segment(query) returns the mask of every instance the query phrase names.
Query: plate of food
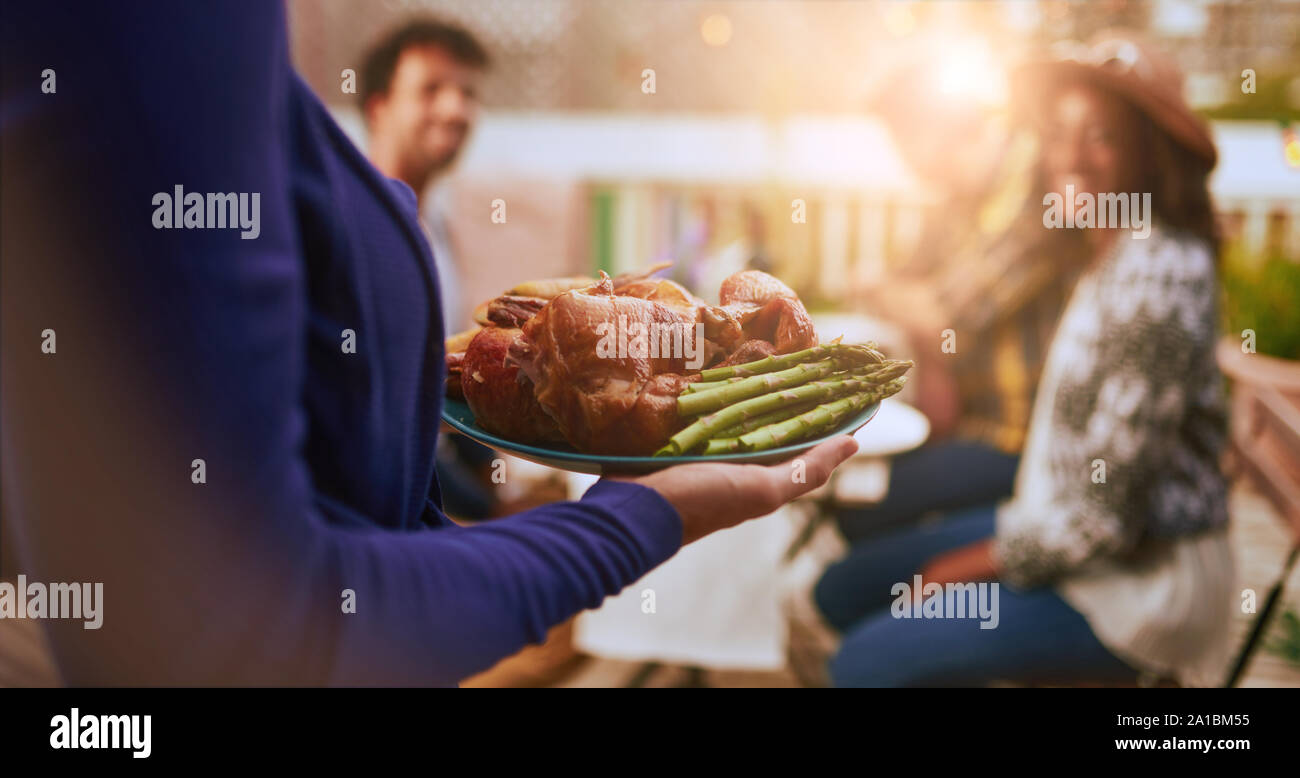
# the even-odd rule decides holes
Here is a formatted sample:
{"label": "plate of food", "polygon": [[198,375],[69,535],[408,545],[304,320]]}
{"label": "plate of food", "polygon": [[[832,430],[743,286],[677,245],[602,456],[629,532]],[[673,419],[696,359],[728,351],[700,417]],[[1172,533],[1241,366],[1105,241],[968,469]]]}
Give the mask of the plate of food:
{"label": "plate of food", "polygon": [[794,292],[777,278],[759,271],[741,271],[722,282],[718,305],[708,304],[672,280],[652,277],[663,265],[616,277],[546,279],[519,285],[475,309],[477,327],[447,339],[447,384],[442,417],[449,426],[486,446],[559,469],[592,474],[647,472],[689,462],[767,463],[788,460],[832,436],[855,433],[875,416],[882,400],[901,390],[912,361],[886,358],[873,343],[820,342],[811,318]]}

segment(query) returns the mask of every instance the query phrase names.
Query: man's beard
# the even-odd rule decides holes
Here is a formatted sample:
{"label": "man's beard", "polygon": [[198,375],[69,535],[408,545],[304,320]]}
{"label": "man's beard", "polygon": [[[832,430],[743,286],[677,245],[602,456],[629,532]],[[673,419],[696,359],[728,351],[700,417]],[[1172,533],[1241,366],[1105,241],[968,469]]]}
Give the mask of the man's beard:
{"label": "man's beard", "polygon": [[[428,176],[437,176],[448,170],[458,158],[463,148],[467,132],[462,127],[454,143],[440,145],[427,151],[420,160],[422,169],[428,170]],[[424,151],[427,147],[418,146],[414,146]]]}
{"label": "man's beard", "polygon": [[450,150],[441,154],[427,159],[426,162],[429,176],[431,177],[440,175],[450,169],[460,154],[462,147],[458,146]]}

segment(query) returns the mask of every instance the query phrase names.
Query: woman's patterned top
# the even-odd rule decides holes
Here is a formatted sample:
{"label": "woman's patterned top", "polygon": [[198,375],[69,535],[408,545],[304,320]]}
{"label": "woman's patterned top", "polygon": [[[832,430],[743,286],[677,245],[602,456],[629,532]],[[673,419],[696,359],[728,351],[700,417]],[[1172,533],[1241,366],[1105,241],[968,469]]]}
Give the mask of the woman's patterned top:
{"label": "woman's patterned top", "polygon": [[1227,433],[1222,379],[1214,359],[1217,320],[1215,262],[1206,244],[1156,229],[1145,240],[1122,234],[1114,249],[1083,275],[1073,293],[1050,349],[1031,424],[1044,426],[1030,436],[1012,500],[1000,507],[994,555],[1005,581],[1023,588],[1047,583],[1099,557],[1126,555],[1144,544],[1224,525],[1227,520],[1225,483],[1218,466]]}

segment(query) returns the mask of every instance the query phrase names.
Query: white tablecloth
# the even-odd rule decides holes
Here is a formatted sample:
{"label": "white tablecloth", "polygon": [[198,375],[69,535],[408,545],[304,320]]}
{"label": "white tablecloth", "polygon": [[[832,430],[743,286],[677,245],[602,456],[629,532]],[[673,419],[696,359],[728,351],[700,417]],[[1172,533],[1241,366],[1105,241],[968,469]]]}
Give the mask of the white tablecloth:
{"label": "white tablecloth", "polygon": [[[573,639],[578,650],[608,658],[693,665],[719,669],[778,670],[785,665],[785,624],[780,609],[777,581],[784,554],[794,538],[799,509],[787,507],[776,513],[711,535],[696,542],[594,611],[585,612],[577,621]],[[653,591],[654,612],[646,612],[647,592]]]}
{"label": "white tablecloth", "polygon": [[[722,669],[779,670],[786,665],[787,627],[781,606],[780,586],[785,554],[808,519],[812,505],[796,502],[771,515],[713,534],[691,545],[615,597],[608,598],[599,609],[583,613],[576,622],[573,640],[576,649],[597,656],[632,661],[654,661]],[[909,406],[893,399],[885,401],[876,417],[858,433],[860,451],[854,462],[879,469],[885,468],[883,457],[916,447],[925,440],[929,428],[923,416]],[[575,499],[597,480],[595,476],[569,473],[569,493]],[[876,473],[866,491],[883,493],[888,471]],[[646,612],[649,592],[653,592],[654,612]],[[851,478],[866,478],[866,471],[861,471]],[[843,488],[833,481],[836,495]]]}

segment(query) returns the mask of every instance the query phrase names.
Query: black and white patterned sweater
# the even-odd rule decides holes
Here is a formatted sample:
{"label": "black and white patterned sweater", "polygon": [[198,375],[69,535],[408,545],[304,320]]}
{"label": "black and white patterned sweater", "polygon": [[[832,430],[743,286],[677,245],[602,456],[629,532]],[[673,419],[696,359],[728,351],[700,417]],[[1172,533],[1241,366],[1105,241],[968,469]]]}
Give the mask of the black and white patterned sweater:
{"label": "black and white patterned sweater", "polygon": [[1021,588],[1048,583],[1079,570],[1098,557],[1121,558],[1148,546],[1227,524],[1226,489],[1218,461],[1227,436],[1222,379],[1215,362],[1217,282],[1213,257],[1205,243],[1155,227],[1145,240],[1123,233],[1112,250],[1083,274],[1067,305],[1052,344],[1037,395],[1029,435],[1012,500],[999,507],[994,556],[1004,580]]}

